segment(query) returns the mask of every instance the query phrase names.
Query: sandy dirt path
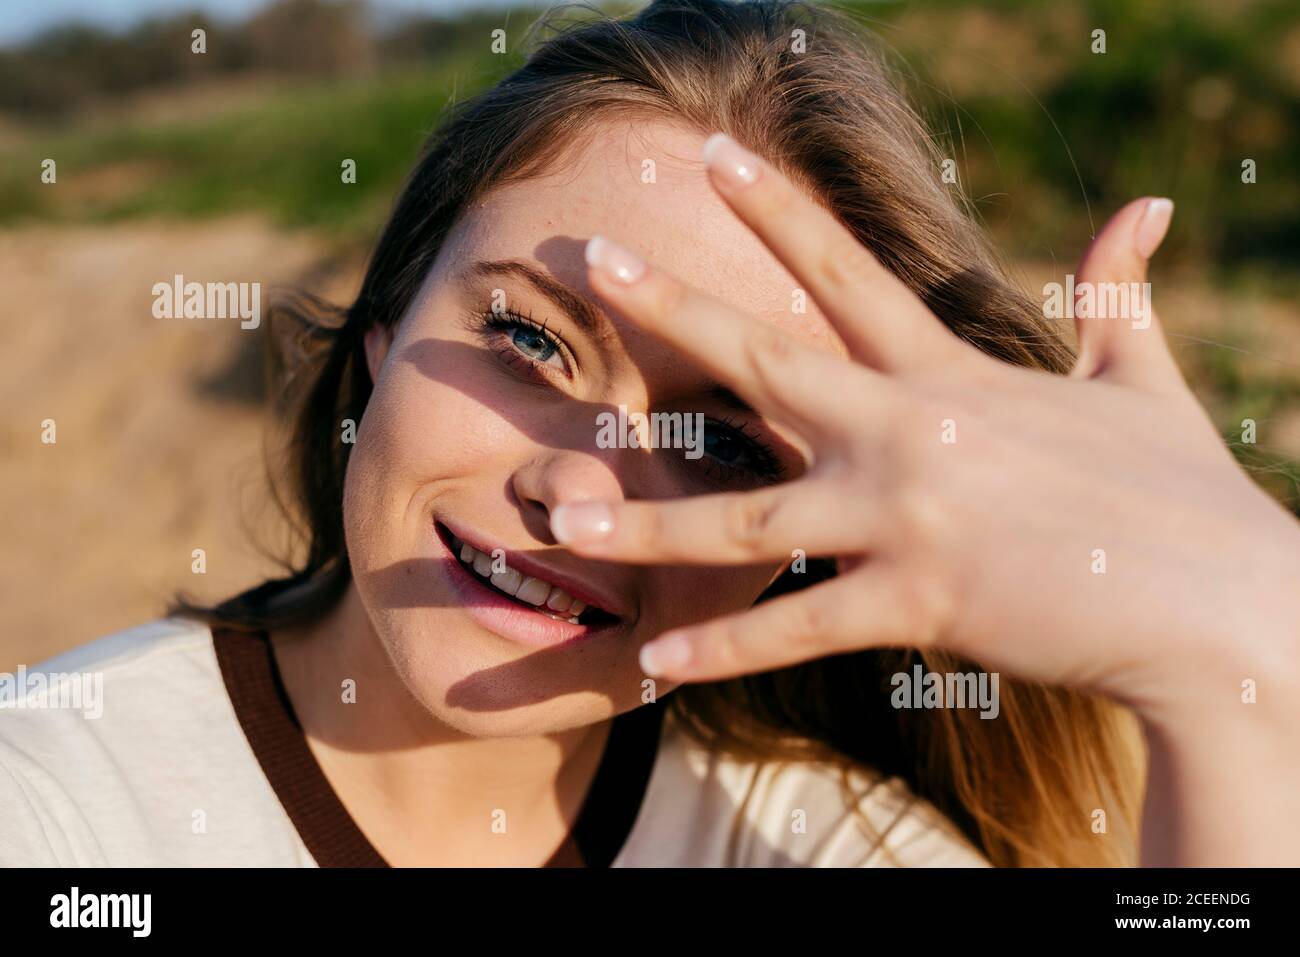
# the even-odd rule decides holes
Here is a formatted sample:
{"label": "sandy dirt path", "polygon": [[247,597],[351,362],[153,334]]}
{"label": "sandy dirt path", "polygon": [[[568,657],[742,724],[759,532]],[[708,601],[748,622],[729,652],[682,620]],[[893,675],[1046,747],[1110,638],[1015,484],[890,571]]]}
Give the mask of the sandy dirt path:
{"label": "sandy dirt path", "polygon": [[[98,228],[36,228],[0,233],[0,410],[0,671],[38,660],[87,640],[158,616],[176,589],[214,600],[254,582],[274,567],[252,544],[250,531],[276,538],[274,513],[266,508],[262,464],[262,414],[249,392],[258,368],[248,336],[265,336],[265,329],[241,330],[238,320],[156,319],[152,286],[180,272],[187,280],[261,282],[263,311],[272,292],[318,276],[325,251],[311,236],[279,233],[253,217],[203,223],[144,223]],[[345,296],[358,277],[344,269],[322,291]],[[191,553],[197,547],[206,550],[206,574],[193,574]],[[42,421],[55,420],[56,444],[42,443]]]}

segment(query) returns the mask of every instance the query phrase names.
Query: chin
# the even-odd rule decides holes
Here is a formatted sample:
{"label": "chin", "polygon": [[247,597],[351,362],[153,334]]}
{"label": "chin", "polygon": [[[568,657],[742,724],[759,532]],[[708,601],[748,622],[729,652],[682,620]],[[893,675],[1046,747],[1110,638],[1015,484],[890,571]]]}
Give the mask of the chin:
{"label": "chin", "polygon": [[477,626],[461,609],[426,609],[381,617],[375,627],[396,674],[414,700],[439,722],[473,737],[512,737],[555,733],[600,722],[641,704],[640,671],[635,658],[577,648],[538,651],[517,646]]}

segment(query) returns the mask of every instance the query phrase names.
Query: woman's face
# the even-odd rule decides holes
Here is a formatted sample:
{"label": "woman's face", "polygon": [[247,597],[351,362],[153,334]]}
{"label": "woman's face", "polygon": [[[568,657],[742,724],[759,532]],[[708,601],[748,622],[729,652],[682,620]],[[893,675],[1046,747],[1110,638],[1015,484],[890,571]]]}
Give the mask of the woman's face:
{"label": "woman's face", "polygon": [[[823,349],[842,349],[829,325],[788,273],[713,192],[698,156],[705,136],[667,123],[604,123],[557,173],[493,190],[460,217],[408,312],[394,331],[372,331],[366,345],[375,386],[350,458],[345,491],[345,526],[357,593],[397,672],[416,699],[438,719],[475,736],[542,734],[597,722],[672,689],[652,686],[637,664],[640,646],[670,627],[747,608],[776,577],[780,567],[633,567],[580,559],[556,544],[548,523],[556,505],[593,500],[656,499],[751,489],[796,477],[806,465],[799,441],[597,301],[585,281],[584,243],[595,233],[615,239],[691,285]],[[627,413],[666,412],[690,416],[656,434],[658,448],[633,447],[619,423],[620,405]],[[575,617],[575,598],[590,606]]]}

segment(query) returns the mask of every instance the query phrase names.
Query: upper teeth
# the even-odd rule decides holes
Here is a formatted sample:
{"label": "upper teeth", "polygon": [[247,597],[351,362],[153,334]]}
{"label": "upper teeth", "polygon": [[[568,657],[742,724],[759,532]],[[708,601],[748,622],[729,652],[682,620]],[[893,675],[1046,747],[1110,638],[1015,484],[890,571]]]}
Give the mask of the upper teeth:
{"label": "upper teeth", "polygon": [[[453,538],[452,543],[462,562],[471,566],[478,575],[489,580],[494,587],[524,602],[539,607],[544,605],[553,616],[577,623],[579,616],[588,606],[560,588],[541,579],[525,575],[468,544]],[[494,564],[503,569],[494,571]]]}

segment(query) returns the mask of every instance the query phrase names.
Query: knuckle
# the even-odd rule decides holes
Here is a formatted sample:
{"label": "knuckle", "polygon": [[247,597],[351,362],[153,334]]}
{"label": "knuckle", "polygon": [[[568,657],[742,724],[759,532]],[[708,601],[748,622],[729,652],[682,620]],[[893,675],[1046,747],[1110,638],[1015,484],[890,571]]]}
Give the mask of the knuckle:
{"label": "knuckle", "polygon": [[821,257],[820,272],[831,287],[842,291],[860,288],[878,278],[881,266],[868,250],[849,234],[843,233],[827,245]]}
{"label": "knuckle", "polygon": [[745,359],[753,375],[766,388],[771,389],[783,382],[795,350],[795,343],[790,337],[764,324],[756,326],[745,338]]}
{"label": "knuckle", "polygon": [[792,600],[786,612],[786,636],[791,643],[800,648],[820,643],[830,632],[829,611],[823,603],[814,601],[807,597]]}
{"label": "knuckle", "polygon": [[755,553],[767,539],[773,527],[780,508],[780,499],[773,497],[741,494],[730,498],[724,510],[724,518],[726,539],[734,547],[747,554]]}
{"label": "knuckle", "polygon": [[894,596],[902,628],[906,633],[908,641],[919,646],[933,646],[948,628],[952,602],[947,588],[933,575],[913,573],[904,576]]}
{"label": "knuckle", "polygon": [[897,492],[896,514],[905,529],[909,539],[924,546],[931,546],[942,540],[951,525],[947,508],[934,492],[918,483],[913,482]]}

